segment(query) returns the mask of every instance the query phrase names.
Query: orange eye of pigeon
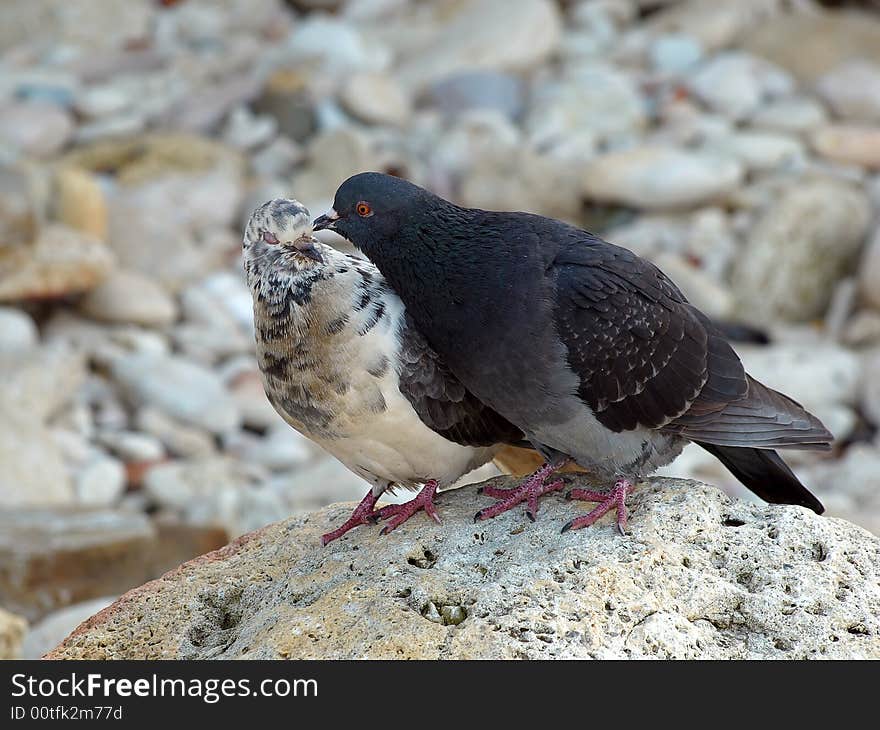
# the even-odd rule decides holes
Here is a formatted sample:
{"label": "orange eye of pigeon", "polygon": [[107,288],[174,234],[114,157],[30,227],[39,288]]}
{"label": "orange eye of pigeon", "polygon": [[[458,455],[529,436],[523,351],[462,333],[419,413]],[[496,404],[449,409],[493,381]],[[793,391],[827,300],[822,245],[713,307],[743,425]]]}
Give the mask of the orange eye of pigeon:
{"label": "orange eye of pigeon", "polygon": [[356,211],[360,217],[366,217],[372,214],[372,210],[369,204],[363,202],[359,202],[356,207]]}
{"label": "orange eye of pigeon", "polygon": [[274,245],[279,243],[279,239],[271,232],[266,230],[262,230],[261,233],[262,240],[267,244]]}

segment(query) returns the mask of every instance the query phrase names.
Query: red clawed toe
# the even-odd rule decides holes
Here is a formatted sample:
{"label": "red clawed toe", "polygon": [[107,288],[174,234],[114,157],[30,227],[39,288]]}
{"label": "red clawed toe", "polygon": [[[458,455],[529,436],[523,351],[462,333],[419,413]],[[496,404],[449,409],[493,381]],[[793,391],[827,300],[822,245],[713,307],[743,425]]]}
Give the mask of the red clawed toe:
{"label": "red clawed toe", "polygon": [[373,524],[382,519],[391,518],[381,531],[382,535],[390,533],[419,511],[424,510],[438,525],[441,521],[435,507],[434,499],[438,486],[437,480],[428,480],[415,498],[403,504],[389,505],[378,510],[374,510],[378,497],[374,496],[371,489],[352,513],[348,520],[335,530],[322,535],[320,543],[324,546],[337,539],[355,527],[366,524]]}
{"label": "red clawed toe", "polygon": [[321,545],[325,546],[348,532],[355,527],[365,524],[374,524],[378,518],[374,510],[378,497],[373,494],[372,488],[355,509],[352,513],[348,520],[335,530],[324,534],[321,538]]}
{"label": "red clawed toe", "polygon": [[627,519],[627,510],[625,502],[627,496],[635,488],[627,479],[619,479],[611,491],[606,493],[580,489],[573,489],[567,495],[568,499],[581,500],[600,503],[590,512],[569,522],[563,527],[562,532],[580,529],[591,525],[612,509],[617,509],[617,525],[620,533],[625,534]]}
{"label": "red clawed toe", "polygon": [[531,521],[535,520],[538,508],[537,499],[550,492],[561,489],[564,485],[562,479],[545,484],[545,479],[555,472],[561,466],[557,465],[546,464],[519,485],[512,488],[499,488],[491,486],[487,486],[480,489],[480,493],[493,497],[500,500],[494,504],[477,512],[474,519],[475,522],[491,518],[509,510],[521,502],[527,502],[526,514]]}
{"label": "red clawed toe", "polygon": [[416,497],[406,503],[389,505],[380,509],[376,514],[379,519],[391,518],[381,531],[382,536],[390,533],[419,511],[424,510],[429,517],[440,525],[441,521],[434,504],[434,497],[438,487],[437,480],[428,480]]}

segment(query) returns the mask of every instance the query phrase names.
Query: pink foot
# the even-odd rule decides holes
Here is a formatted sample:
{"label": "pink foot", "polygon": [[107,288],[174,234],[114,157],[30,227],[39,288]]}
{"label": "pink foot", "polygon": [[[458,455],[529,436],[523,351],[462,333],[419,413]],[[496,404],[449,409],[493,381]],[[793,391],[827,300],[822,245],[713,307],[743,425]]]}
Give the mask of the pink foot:
{"label": "pink foot", "polygon": [[511,488],[500,488],[489,486],[480,488],[477,492],[499,499],[496,503],[477,512],[474,519],[475,522],[492,518],[510,509],[523,501],[527,502],[526,516],[534,523],[538,508],[537,501],[539,497],[563,487],[564,483],[561,479],[545,485],[545,479],[563,465],[546,464],[518,486]]}
{"label": "pink foot", "polygon": [[565,496],[569,499],[573,499],[601,503],[590,512],[567,523],[562,529],[563,533],[569,530],[577,530],[591,525],[613,508],[617,510],[617,526],[621,535],[625,534],[627,519],[627,510],[625,502],[627,495],[633,491],[634,485],[625,479],[620,479],[615,484],[612,490],[608,492],[598,492],[580,489],[573,489]]}
{"label": "pink foot", "polygon": [[375,524],[378,517],[378,513],[374,512],[374,507],[378,499],[373,493],[372,488],[355,509],[347,521],[335,530],[322,535],[321,540],[322,547],[334,540],[340,537],[355,527],[366,524]]}
{"label": "pink foot", "polygon": [[380,534],[386,535],[394,530],[419,511],[423,510],[436,522],[440,525],[441,521],[435,507],[433,500],[438,487],[438,482],[432,479],[425,483],[421,491],[411,500],[403,504],[393,504],[382,508],[375,513],[380,520],[393,516],[382,529]]}

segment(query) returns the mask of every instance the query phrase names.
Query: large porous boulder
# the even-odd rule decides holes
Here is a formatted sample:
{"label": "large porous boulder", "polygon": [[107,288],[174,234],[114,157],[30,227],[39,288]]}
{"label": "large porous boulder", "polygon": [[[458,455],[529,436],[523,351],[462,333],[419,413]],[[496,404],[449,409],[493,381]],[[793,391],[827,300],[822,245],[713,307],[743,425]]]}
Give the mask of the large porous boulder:
{"label": "large porous boulder", "polygon": [[[345,519],[352,505],[337,504],[310,515],[267,526],[129,593],[84,623],[47,656],[55,659],[234,658],[623,658],[627,657],[734,658],[880,657],[880,539],[845,521],[820,517],[804,509],[732,501],[716,489],[695,482],[657,478],[641,486],[631,500],[630,535],[620,536],[609,516],[587,530],[562,533],[560,527],[584,507],[564,500],[561,492],[544,499],[536,524],[530,523],[520,508],[476,525],[472,515],[491,501],[471,488],[441,497],[442,526],[419,515],[389,536],[382,537],[378,526],[360,528],[324,549],[319,546],[320,534]],[[567,475],[573,485],[582,477]]]}

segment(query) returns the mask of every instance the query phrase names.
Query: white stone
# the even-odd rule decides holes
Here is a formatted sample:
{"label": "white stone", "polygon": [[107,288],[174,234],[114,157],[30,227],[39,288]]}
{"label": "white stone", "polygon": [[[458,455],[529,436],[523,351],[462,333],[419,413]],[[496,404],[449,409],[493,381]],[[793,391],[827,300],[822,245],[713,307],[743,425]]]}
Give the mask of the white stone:
{"label": "white stone", "polygon": [[246,106],[238,106],[230,113],[223,133],[224,141],[233,146],[246,150],[256,148],[271,141],[277,132],[278,124],[277,120],[269,115],[255,115]]}
{"label": "white stone", "polygon": [[251,297],[242,276],[227,271],[214,273],[194,283],[181,294],[181,305],[185,319],[189,322],[200,325],[204,325],[218,332],[232,331],[246,334],[250,342],[253,335],[253,305]]}
{"label": "white stone", "polygon": [[134,271],[116,270],[101,283],[84,297],[80,304],[80,309],[86,314],[94,318],[105,322],[138,324],[148,326],[162,326],[172,323],[177,317],[177,307],[173,298],[155,281]]}
{"label": "white stone", "polygon": [[740,313],[758,322],[781,318],[791,321],[805,321],[823,315],[830,301],[836,281],[852,266],[866,235],[871,215],[869,203],[863,192],[853,186],[830,179],[800,182],[790,185],[752,228],[747,242],[735,258],[732,279]]}
{"label": "white stone", "polygon": [[716,199],[736,189],[743,177],[743,169],[739,163],[730,159],[662,146],[644,146],[600,156],[588,165],[583,177],[583,192],[596,200],[621,203],[649,209],[680,208],[690,207]]}
{"label": "white stone", "polygon": [[256,173],[266,177],[275,177],[288,174],[297,163],[301,162],[304,157],[304,152],[298,144],[286,136],[281,135],[251,157],[251,165]]}
{"label": "white stone", "polygon": [[400,85],[387,75],[378,73],[356,73],[347,79],[341,91],[341,101],[346,110],[360,120],[369,124],[385,124],[402,126],[408,121],[411,111],[409,98]]}
{"label": "white stone", "polygon": [[749,123],[754,127],[789,133],[800,133],[809,131],[826,123],[828,115],[821,103],[810,97],[793,96],[777,99],[758,107],[749,119]]}
{"label": "white stone", "polygon": [[742,52],[729,51],[719,54],[696,70],[689,82],[691,91],[710,108],[737,120],[743,119],[754,113],[765,100],[788,93],[795,87],[793,81],[785,72],[766,61]]}
{"label": "white stone", "polygon": [[39,334],[33,319],[24,312],[12,307],[0,306],[0,355],[22,353],[33,349],[38,344]]}
{"label": "white stone", "polygon": [[236,374],[231,378],[228,386],[241,412],[244,425],[258,429],[266,429],[284,422],[271,404],[266,396],[259,370],[254,362],[252,367]]}
{"label": "white stone", "polygon": [[865,413],[873,423],[880,423],[880,350],[866,356],[863,368],[863,376],[861,384],[861,392]]}
{"label": "white stone", "polygon": [[467,0],[457,3],[438,3],[428,10],[435,16],[425,22],[433,31],[420,46],[411,49],[407,57],[401,59],[400,77],[409,87],[422,87],[435,80],[464,69],[485,69],[523,71],[532,68],[545,59],[555,50],[560,40],[562,21],[556,4],[547,0]]}
{"label": "white stone", "polygon": [[246,461],[254,462],[274,471],[284,471],[302,467],[314,458],[316,451],[306,438],[282,422],[271,428],[265,436],[246,440],[233,452]]}
{"label": "white stone", "polygon": [[61,108],[53,104],[40,102],[18,102],[4,106],[0,105],[0,146],[6,145],[27,155],[42,158],[47,158],[59,152],[69,141],[74,131],[74,124],[69,114]]}
{"label": "white stone", "polygon": [[116,459],[106,456],[100,456],[84,466],[82,470],[77,474],[75,482],[78,502],[92,506],[108,506],[114,504],[121,496],[125,489],[127,476],[124,465]]}
{"label": "white stone", "polygon": [[729,155],[743,164],[748,171],[760,172],[803,162],[805,156],[804,145],[795,138],[781,134],[754,132],[738,132],[715,138],[705,144],[706,151]]}
{"label": "white stone", "polygon": [[94,86],[84,89],[77,97],[75,103],[76,111],[86,117],[93,118],[101,118],[120,113],[127,109],[131,100],[128,93],[120,86],[110,84],[99,86]]}
{"label": "white stone", "polygon": [[862,299],[868,304],[880,311],[880,226],[875,231],[870,241],[864,250],[859,268],[859,288]]}
{"label": "white stone", "polygon": [[116,597],[103,597],[70,605],[53,612],[42,619],[30,628],[25,636],[22,648],[22,659],[37,660],[63,640],[84,621],[109,605],[114,601]]}
{"label": "white stone", "polygon": [[0,409],[0,464],[0,508],[39,507],[71,504],[74,500],[74,491],[60,451],[48,432],[42,425],[18,411],[5,411]]}
{"label": "white stone", "polygon": [[387,69],[391,62],[391,52],[381,44],[367,41],[357,28],[340,20],[325,16],[312,16],[297,24],[295,29],[287,41],[287,58],[306,64],[313,64],[327,76],[343,78],[352,73],[368,70],[379,71]]}
{"label": "white stone", "polygon": [[124,388],[134,403],[154,405],[179,420],[217,434],[222,434],[237,428],[240,422],[240,417],[234,401],[217,375],[204,367],[177,356],[164,356],[144,354],[133,354],[120,357],[111,364],[112,375]]}
{"label": "white stone", "polygon": [[837,115],[846,119],[869,122],[880,122],[880,65],[864,60],[854,60],[845,63],[821,77],[817,82],[816,88],[821,97],[828,103]]}
{"label": "white stone", "polygon": [[196,427],[177,422],[158,408],[146,405],[138,410],[135,420],[135,426],[139,429],[158,438],[171,454],[183,457],[203,457],[213,454],[216,450],[215,443],[210,433]]}
{"label": "white stone", "polygon": [[150,434],[134,431],[113,431],[105,430],[98,433],[97,438],[98,442],[122,459],[127,462],[146,462],[159,461],[165,457],[165,450],[160,440],[156,437]]}
{"label": "white stone", "polygon": [[645,103],[633,79],[624,73],[604,64],[591,64],[572,71],[559,83],[539,85],[525,123],[527,133],[533,144],[541,148],[556,144],[576,133],[593,135],[598,140],[612,140],[633,135],[646,126],[646,112]]}
{"label": "white stone", "polygon": [[649,48],[650,61],[654,69],[663,73],[674,74],[679,74],[688,70],[702,58],[703,50],[700,42],[690,36],[682,34],[668,34],[660,36],[654,40]]}

